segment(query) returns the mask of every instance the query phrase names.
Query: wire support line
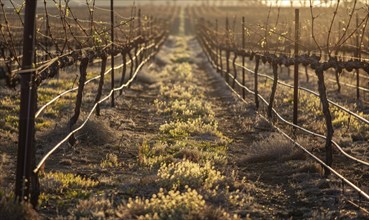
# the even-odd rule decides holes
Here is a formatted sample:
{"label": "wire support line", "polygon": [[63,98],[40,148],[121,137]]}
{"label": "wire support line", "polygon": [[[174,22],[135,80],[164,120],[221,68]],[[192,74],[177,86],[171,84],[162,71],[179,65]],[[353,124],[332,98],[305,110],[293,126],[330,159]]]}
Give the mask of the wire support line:
{"label": "wire support line", "polygon": [[[306,153],[316,161],[327,169],[332,173],[351,187],[367,200],[369,200],[369,195],[364,191],[360,188],[347,179],[341,174],[339,173],[331,167],[329,166],[319,158],[313,154],[300,144],[291,137],[261,114],[257,112],[257,114],[269,123],[279,132],[290,141],[293,143]],[[273,107],[273,111],[277,116],[279,118],[284,122],[297,128],[302,129],[307,130],[292,123],[287,121],[278,114],[274,108]],[[242,97],[242,96],[235,91],[228,83],[225,83],[230,90],[240,99],[245,103],[248,104]],[[259,98],[261,98],[265,104],[269,103],[259,94],[258,93]],[[254,92],[246,87],[243,87],[251,94],[255,94]],[[211,62],[212,66],[215,67],[215,63]],[[311,132],[312,133],[316,134],[317,133]],[[239,82],[238,83],[240,86]],[[323,135],[318,135],[321,136]]]}
{"label": "wire support line", "polygon": [[[312,131],[294,124],[291,122],[285,119],[273,108],[272,109],[272,110],[277,117],[283,122],[285,123],[309,134],[323,139],[326,140],[327,137],[321,134]],[[366,166],[369,166],[369,162],[359,159],[345,152],[342,148],[336,141],[332,140],[332,143],[343,155],[352,160]],[[227,71],[221,71],[224,73],[229,75],[240,87],[245,89],[250,93],[254,95],[255,95],[255,92],[250,90],[250,89],[243,85],[236,79],[234,77],[232,74],[225,72]],[[267,105],[269,105],[269,103],[262,95],[258,94],[258,97]],[[216,68],[216,64],[209,58],[208,58],[214,68]],[[310,90],[306,89],[306,90],[314,93],[319,96],[320,95]],[[290,85],[286,84],[284,85],[286,85],[290,87]],[[348,111],[350,110],[345,109]]]}
{"label": "wire support line", "polygon": [[95,103],[84,122],[77,128],[72,131],[62,140],[51,149],[41,160],[33,171],[35,173],[37,173],[48,158],[64,143],[75,133],[83,128],[89,120],[98,105],[107,100],[111,97],[114,92],[119,91],[129,86],[133,81],[136,77],[138,73],[141,69],[144,64],[148,61],[155,55],[156,51],[152,53],[138,66],[131,79],[129,80],[124,84],[119,87],[112,89],[107,96],[106,96],[99,101]]}
{"label": "wire support line", "polygon": [[[75,87],[65,91],[58,95],[41,107],[39,109],[36,113],[35,116],[35,118],[39,117],[39,116],[42,112],[43,111],[54,102],[56,101],[63,96],[78,89],[78,87]],[[141,48],[133,58],[132,61],[130,60],[127,61],[126,64],[127,65],[131,64],[131,62],[136,60],[136,58],[142,51],[150,48],[154,46],[155,46],[155,44],[151,44],[146,47]],[[84,84],[85,85],[91,82],[100,78],[101,78],[101,75],[98,75],[86,81]],[[124,65],[125,64],[121,64],[119,65],[114,67],[114,70],[117,70],[123,67]],[[105,71],[104,76],[111,72],[112,70],[111,66],[109,69]]]}
{"label": "wire support line", "polygon": [[[50,66],[59,61],[59,59],[64,58],[62,57],[70,56],[77,51],[72,51],[67,53],[66,53],[55,57],[46,61],[44,61],[36,63],[37,65],[41,65],[36,68],[37,74],[41,74],[43,71],[47,70]],[[31,71],[34,69],[25,69],[23,70],[19,68],[20,69],[13,70],[12,73],[18,73],[22,71]],[[91,50],[94,48],[92,47],[87,47],[78,50],[76,50],[80,52],[86,50]],[[100,48],[103,50],[111,46],[111,43],[110,43]]]}
{"label": "wire support line", "polygon": [[[369,120],[350,110],[343,106],[342,106],[335,102],[329,99],[328,98],[328,102],[338,108],[342,110],[348,114],[353,116],[360,121],[368,125],[369,125]],[[316,92],[304,87],[299,86],[298,89],[304,91],[317,97],[319,97],[319,94]],[[277,83],[284,86],[291,88],[293,88],[293,85],[287,84],[287,83],[280,80],[277,80]],[[250,73],[255,74],[253,70],[249,69],[248,68],[236,63],[236,66],[243,68]],[[272,80],[274,80],[271,76],[264,74],[258,73],[258,75],[269,79]]]}
{"label": "wire support line", "polygon": [[[369,120],[352,111],[329,99],[327,99],[329,103],[342,110],[348,114],[353,116],[360,121],[368,125],[369,125]],[[309,93],[315,96],[319,97],[319,94],[316,92],[304,87],[299,86],[298,89]],[[243,69],[252,74],[254,74],[256,73],[252,70],[236,62],[235,65],[240,68]],[[277,82],[279,84],[288,87],[293,88],[293,86],[289,84],[278,79]],[[274,80],[273,77],[270,76],[265,74],[258,73],[258,76],[261,76],[270,79],[270,80]],[[216,52],[214,52],[214,49],[211,49],[211,52],[213,55],[218,57],[219,60],[220,56],[221,55],[216,54]],[[233,60],[229,59],[228,61],[233,63]]]}
{"label": "wire support line", "polygon": [[[313,154],[303,146],[299,143],[274,124],[263,115],[259,113],[257,113],[258,115],[266,121],[274,128],[291,142],[293,143],[316,161],[323,166],[328,169],[332,173],[351,187],[367,200],[369,200],[369,195],[364,191],[349,180],[335,170],[331,167],[329,166],[319,158]],[[230,85],[226,83],[227,87],[234,93],[235,93],[237,97],[247,104],[247,103]]]}

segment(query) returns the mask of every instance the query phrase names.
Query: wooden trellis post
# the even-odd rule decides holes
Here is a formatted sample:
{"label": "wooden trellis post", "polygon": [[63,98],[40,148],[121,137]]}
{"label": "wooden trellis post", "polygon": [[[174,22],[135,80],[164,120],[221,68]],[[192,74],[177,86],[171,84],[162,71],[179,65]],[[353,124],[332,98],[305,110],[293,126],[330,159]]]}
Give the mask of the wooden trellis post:
{"label": "wooden trellis post", "polygon": [[226,54],[226,69],[225,78],[227,83],[229,83],[229,78],[230,66],[229,62],[230,56],[230,44],[229,27],[229,21],[227,16],[226,21],[226,25],[225,23],[226,29],[226,52],[225,50]]}
{"label": "wooden trellis post", "polygon": [[[242,49],[245,50],[245,17],[242,17]],[[243,54],[242,59],[242,85],[245,86],[245,57]],[[243,99],[245,99],[245,95],[246,91],[245,88],[242,88],[242,95]]]}
{"label": "wooden trellis post", "polygon": [[[357,12],[356,17],[356,25],[357,29],[356,34],[356,60],[360,61],[361,52],[360,47],[361,49],[360,40],[360,28],[359,19],[359,15]],[[356,92],[357,100],[361,99],[360,98],[360,73],[359,69],[356,69]]]}
{"label": "wooden trellis post", "polygon": [[256,110],[260,109],[259,108],[259,104],[258,89],[258,72],[260,60],[260,56],[258,55],[256,55],[255,58],[255,62],[254,79],[254,84],[255,100]]}
{"label": "wooden trellis post", "polygon": [[218,45],[219,47],[218,38],[218,21],[216,18],[215,25],[215,39],[217,44],[215,50],[216,48],[216,57],[215,62],[217,69],[218,73],[219,71],[219,52]]}
{"label": "wooden trellis post", "polygon": [[298,96],[299,76],[299,64],[297,60],[299,51],[299,9],[295,9],[295,40],[294,55],[295,59],[294,66],[294,89],[293,108],[293,123],[296,125],[298,121]]}
{"label": "wooden trellis post", "polygon": [[23,49],[22,70],[20,74],[21,93],[20,98],[19,130],[16,174],[15,195],[18,202],[26,201],[31,203],[36,207],[39,193],[37,174],[33,173],[32,171],[35,166],[35,145],[34,141],[35,133],[35,115],[37,104],[37,87],[34,82],[35,78],[35,71],[33,68],[35,45],[35,25],[36,21],[35,18],[37,5],[37,1],[31,0],[27,0],[25,8],[25,20],[23,40],[24,44]]}
{"label": "wooden trellis post", "polygon": [[[115,61],[114,58],[114,22],[114,0],[111,0],[111,5],[110,3],[111,9],[110,7],[111,17],[111,43],[112,41],[111,50],[111,69],[112,67],[111,74],[111,88],[113,91],[114,87],[114,79],[115,81],[114,72]],[[114,94],[114,90],[111,97],[111,107],[114,107],[115,105]]]}

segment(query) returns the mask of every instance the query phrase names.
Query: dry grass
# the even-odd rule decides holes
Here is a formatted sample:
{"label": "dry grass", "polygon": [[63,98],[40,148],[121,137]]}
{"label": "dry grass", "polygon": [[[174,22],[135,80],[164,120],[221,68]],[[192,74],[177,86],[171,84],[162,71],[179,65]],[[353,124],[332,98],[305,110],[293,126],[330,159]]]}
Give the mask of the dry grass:
{"label": "dry grass", "polygon": [[101,161],[100,166],[100,167],[104,169],[109,168],[119,167],[121,165],[121,161],[120,163],[118,157],[116,154],[112,153],[108,153],[107,155],[106,153],[105,159]]}
{"label": "dry grass", "polygon": [[203,165],[186,160],[184,160],[176,163],[162,164],[158,171],[158,175],[163,185],[163,186],[167,186],[182,189],[187,185],[198,189],[198,188],[211,189],[221,182],[225,181],[225,177],[217,170],[213,166],[210,161],[207,162]]}
{"label": "dry grass", "polygon": [[153,194],[151,198],[145,200],[140,198],[130,199],[127,204],[123,204],[117,208],[117,216],[122,219],[163,219],[170,220],[193,219],[238,219],[238,216],[233,216],[220,208],[216,209],[207,205],[203,197],[196,190],[186,187],[185,193],[176,190],[172,190],[165,192],[162,188],[157,194]]}
{"label": "dry grass", "polygon": [[109,216],[114,216],[114,214],[113,205],[111,200],[105,197],[99,197],[93,197],[87,200],[82,200],[77,204],[75,213],[73,214],[78,218],[99,219],[101,219],[109,218]]}
{"label": "dry grass", "polygon": [[0,157],[0,186],[2,185],[4,177],[5,171],[5,167],[4,169],[5,164],[7,161],[7,156],[4,152],[4,154],[1,154]]}
{"label": "dry grass", "polygon": [[299,168],[298,171],[302,173],[304,172],[307,173],[320,173],[318,174],[322,175],[324,174],[324,170],[321,165],[315,162],[307,162]]}
{"label": "dry grass", "polygon": [[78,135],[78,139],[83,142],[89,144],[100,146],[105,145],[103,144],[113,143],[117,140],[115,131],[105,122],[104,122],[99,119],[94,118],[89,120],[82,130]]}
{"label": "dry grass", "polygon": [[282,136],[277,134],[273,134],[263,140],[254,143],[250,148],[251,149],[248,155],[243,158],[241,164],[254,163],[260,163],[270,161],[279,161],[298,160],[302,160],[306,158],[303,152],[295,148],[291,142],[287,140]]}
{"label": "dry grass", "polygon": [[2,195],[0,191],[0,219],[7,220],[17,220],[21,219],[28,220],[33,220],[42,219],[38,214],[32,207],[30,204],[19,204],[14,202],[14,200],[13,196],[6,195]]}

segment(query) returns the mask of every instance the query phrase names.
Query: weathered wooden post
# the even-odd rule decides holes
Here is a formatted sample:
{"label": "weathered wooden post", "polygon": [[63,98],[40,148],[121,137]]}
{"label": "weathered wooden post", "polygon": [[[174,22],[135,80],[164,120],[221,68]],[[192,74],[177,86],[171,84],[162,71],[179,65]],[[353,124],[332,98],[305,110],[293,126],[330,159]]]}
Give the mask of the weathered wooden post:
{"label": "weathered wooden post", "polygon": [[[245,50],[245,17],[242,17],[242,50]],[[243,54],[242,59],[242,85],[245,86],[245,57]],[[243,99],[245,99],[245,95],[246,91],[245,88],[242,88],[242,95]]]}
{"label": "weathered wooden post", "polygon": [[[359,15],[357,12],[356,17],[356,25],[357,29],[356,36],[356,52],[355,57],[356,55],[356,60],[359,61],[361,56],[361,52],[360,37],[360,32]],[[360,73],[359,69],[356,69],[356,81],[357,79],[356,86],[356,92],[357,100],[361,99],[360,98]]]}
{"label": "weathered wooden post", "polygon": [[[111,49],[111,69],[112,67],[111,74],[111,89],[113,90],[115,85],[114,84],[115,77],[114,76],[114,65],[115,67],[114,52],[115,47],[114,44],[114,0],[111,0],[110,8],[111,16],[111,44],[112,42]],[[114,107],[115,105],[114,90],[111,97],[111,107]]]}
{"label": "weathered wooden post", "polygon": [[227,16],[226,21],[226,69],[225,78],[228,85],[229,83],[229,79],[230,65],[229,61],[230,57],[230,44],[229,27],[229,21]]}
{"label": "weathered wooden post", "polygon": [[256,110],[260,109],[259,108],[259,104],[258,91],[258,72],[260,60],[260,56],[259,55],[255,55],[255,60],[256,60],[255,64],[254,77],[254,84],[255,100]]}
{"label": "weathered wooden post", "polygon": [[216,18],[215,25],[215,37],[216,45],[217,43],[215,50],[216,48],[216,60],[215,58],[216,63],[215,61],[217,68],[218,73],[219,71],[219,51],[218,46],[219,48],[218,35],[218,21]]}
{"label": "weathered wooden post", "polygon": [[35,139],[34,141],[35,133],[35,115],[37,103],[37,87],[34,82],[35,78],[35,71],[33,68],[35,44],[35,18],[37,5],[37,1],[31,0],[26,0],[25,13],[25,20],[23,40],[24,44],[23,49],[22,70],[20,74],[21,93],[20,98],[19,126],[18,143],[16,178],[15,191],[16,201],[20,202],[24,201],[31,202],[35,207],[37,203],[39,193],[37,174],[32,172],[32,171],[35,166]]}
{"label": "weathered wooden post", "polygon": [[237,79],[237,69],[236,64],[237,54],[235,50],[235,47],[234,50],[234,57],[232,61],[233,69],[234,73],[234,77],[232,85],[233,90],[235,88],[235,84]]}
{"label": "weathered wooden post", "polygon": [[293,122],[296,126],[297,125],[298,119],[298,98],[299,74],[299,65],[298,61],[299,45],[299,9],[295,9],[295,38],[294,57],[295,58],[294,65],[294,89],[293,108]]}
{"label": "weathered wooden post", "polygon": [[[138,12],[138,36],[139,38],[143,38],[142,24],[141,15],[141,10],[139,7]],[[142,50],[139,57],[137,57],[137,59],[139,58],[139,62],[140,64],[143,60],[143,54],[144,54]],[[138,48],[142,47],[140,46],[140,44],[141,46],[140,42],[137,47]]]}

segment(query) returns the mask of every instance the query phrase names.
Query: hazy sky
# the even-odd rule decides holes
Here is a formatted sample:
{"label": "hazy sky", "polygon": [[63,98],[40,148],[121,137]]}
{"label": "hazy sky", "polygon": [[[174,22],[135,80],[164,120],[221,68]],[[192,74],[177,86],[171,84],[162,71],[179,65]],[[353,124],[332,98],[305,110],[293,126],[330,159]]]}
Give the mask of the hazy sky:
{"label": "hazy sky", "polygon": [[[250,0],[192,0],[175,0],[179,4],[184,4],[188,5],[199,4],[206,2],[211,4],[215,2],[222,2],[228,5],[240,4],[244,4],[248,2],[250,3]],[[273,4],[271,5],[286,6],[290,6],[291,0],[258,0],[268,5]],[[169,2],[173,2],[174,0],[135,0],[135,1],[137,5],[151,3],[161,4],[165,4]],[[324,2],[331,3],[336,3],[338,0],[312,0],[314,6],[327,6]],[[117,6],[128,5],[133,5],[134,0],[114,0],[114,4]],[[86,0],[70,0],[70,5],[86,5]],[[96,0],[96,4],[100,6],[110,6],[110,0]],[[295,6],[300,6],[302,2],[306,2],[309,6],[309,0],[292,0]],[[12,7],[8,0],[3,1],[7,7]],[[22,0],[12,0],[16,4],[21,4]],[[43,6],[43,0],[38,0],[39,6]],[[53,1],[47,0],[48,4],[53,4]],[[344,0],[343,2],[347,2],[350,0]],[[362,2],[367,2],[367,0],[363,0]]]}

